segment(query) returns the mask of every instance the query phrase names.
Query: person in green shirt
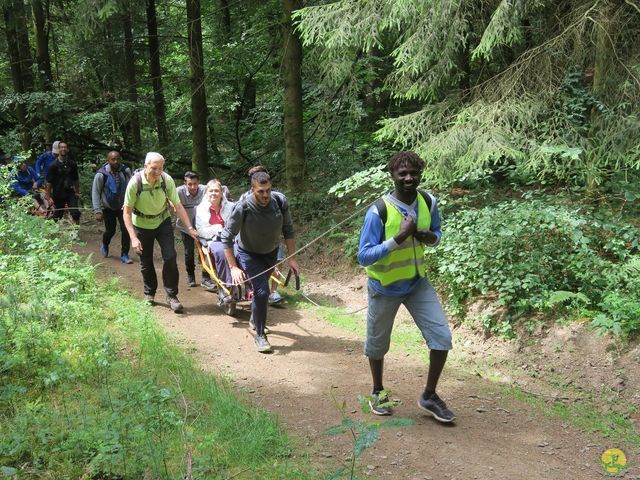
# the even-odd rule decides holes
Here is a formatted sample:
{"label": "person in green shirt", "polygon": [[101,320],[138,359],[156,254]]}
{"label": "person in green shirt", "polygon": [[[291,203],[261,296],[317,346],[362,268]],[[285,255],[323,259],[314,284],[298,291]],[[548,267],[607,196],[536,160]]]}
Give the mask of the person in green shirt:
{"label": "person in green shirt", "polygon": [[139,254],[144,287],[144,298],[152,306],[155,302],[155,294],[158,286],[158,282],[153,260],[154,241],[158,242],[163,260],[162,277],[169,307],[176,313],[182,313],[183,307],[177,298],[179,277],[171,213],[174,209],[189,234],[195,239],[197,233],[178,196],[174,180],[164,170],[165,158],[157,152],[149,152],[146,156],[143,171],[135,174],[128,183],[123,207],[125,224],[131,239],[131,247]]}

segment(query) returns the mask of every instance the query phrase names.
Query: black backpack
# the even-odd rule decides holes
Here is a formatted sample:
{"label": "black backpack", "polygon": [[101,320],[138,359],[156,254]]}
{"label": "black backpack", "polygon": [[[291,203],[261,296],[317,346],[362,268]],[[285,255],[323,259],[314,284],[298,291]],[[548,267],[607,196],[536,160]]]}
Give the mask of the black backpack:
{"label": "black backpack", "polygon": [[[387,207],[385,202],[383,198],[379,198],[374,204],[376,208],[384,226],[386,224],[387,216]],[[432,197],[425,191],[418,189],[418,193],[423,197],[427,205],[429,212],[431,212],[432,206]]]}

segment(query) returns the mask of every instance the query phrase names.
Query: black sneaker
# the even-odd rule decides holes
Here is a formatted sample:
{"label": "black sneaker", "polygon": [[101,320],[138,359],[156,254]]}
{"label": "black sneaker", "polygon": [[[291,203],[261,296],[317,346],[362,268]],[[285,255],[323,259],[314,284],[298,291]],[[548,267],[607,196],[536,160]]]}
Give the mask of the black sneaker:
{"label": "black sneaker", "polygon": [[268,353],[272,352],[272,348],[266,336],[267,335],[256,335],[255,340],[255,342],[258,352],[263,353]]}
{"label": "black sneaker", "polygon": [[183,306],[180,302],[176,296],[169,296],[168,295],[167,300],[172,311],[176,313],[182,313],[183,311]]}
{"label": "black sneaker", "polygon": [[369,404],[372,414],[383,416],[387,416],[392,414],[392,406],[393,402],[389,398],[386,392],[384,390],[378,393],[372,393],[370,397]]}
{"label": "black sneaker", "polygon": [[455,421],[455,416],[452,411],[449,410],[445,402],[435,393],[430,398],[425,400],[423,395],[420,395],[417,403],[420,408],[432,416],[437,420],[441,422],[448,423]]}
{"label": "black sneaker", "polygon": [[207,291],[211,292],[215,292],[217,290],[217,286],[214,281],[208,278],[203,278],[201,283],[201,287]]}
{"label": "black sneaker", "polygon": [[187,278],[187,286],[190,287],[195,287],[196,285],[196,283],[194,275],[188,275]]}
{"label": "black sneaker", "polygon": [[144,301],[147,305],[151,306],[155,305],[155,299],[154,295],[149,294],[145,294],[144,297]]}

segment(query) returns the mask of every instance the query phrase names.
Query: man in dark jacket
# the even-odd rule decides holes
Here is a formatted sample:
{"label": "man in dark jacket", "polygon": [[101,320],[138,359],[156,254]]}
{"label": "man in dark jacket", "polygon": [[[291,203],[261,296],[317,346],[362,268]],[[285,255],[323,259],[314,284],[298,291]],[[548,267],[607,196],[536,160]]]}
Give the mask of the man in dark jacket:
{"label": "man in dark jacket", "polygon": [[130,240],[123,218],[123,210],[125,191],[132,174],[130,169],[121,163],[121,157],[119,151],[110,151],[107,157],[107,161],[96,173],[92,187],[92,202],[97,222],[104,221],[105,231],[102,238],[101,255],[106,258],[109,254],[109,248],[110,242],[116,232],[116,226],[119,222],[121,233],[121,252],[120,259],[122,263],[129,264],[133,263],[129,256]]}
{"label": "man in dark jacket", "polygon": [[56,221],[63,217],[65,209],[67,207],[75,224],[79,226],[80,220],[80,212],[78,208],[78,204],[80,193],[78,168],[76,163],[68,157],[68,148],[67,144],[61,141],[58,146],[59,152],[58,158],[51,165],[47,173],[46,182],[46,187],[47,195],[53,202],[55,206],[55,210],[53,218]]}

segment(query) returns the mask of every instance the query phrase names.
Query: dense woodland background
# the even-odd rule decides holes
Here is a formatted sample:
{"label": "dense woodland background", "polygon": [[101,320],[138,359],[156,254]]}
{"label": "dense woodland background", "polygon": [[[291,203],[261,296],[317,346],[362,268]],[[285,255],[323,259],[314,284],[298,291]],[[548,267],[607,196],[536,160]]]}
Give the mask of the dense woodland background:
{"label": "dense woodland background", "polygon": [[[189,168],[232,185],[241,183],[248,167],[261,162],[272,172],[277,187],[289,192],[299,220],[311,220],[310,236],[336,223],[354,203],[359,206],[389,187],[382,167],[393,150],[413,149],[426,159],[425,186],[438,191],[450,240],[433,254],[433,277],[449,295],[450,309],[461,314],[469,297],[497,294],[497,304],[510,312],[506,318],[486,320],[486,326],[510,334],[512,317],[561,305],[600,320],[608,331],[637,332],[640,319],[623,319],[640,308],[634,289],[639,279],[637,208],[640,159],[640,0],[494,1],[343,0],[338,2],[250,1],[87,0],[1,0],[4,18],[0,78],[0,149],[34,159],[52,140],[64,138],[89,177],[110,148],[121,148],[128,163],[139,166],[147,150],[159,150],[168,160],[168,170],[178,177]],[[332,236],[354,258],[359,217]],[[622,309],[624,316],[605,313]]]}
{"label": "dense woodland background", "polygon": [[146,150],[163,151],[175,172],[191,166],[206,176],[237,174],[256,163],[264,163],[293,190],[306,191],[310,177],[330,184],[368,168],[376,168],[394,148],[414,148],[430,162],[426,179],[442,187],[457,182],[472,183],[485,177],[508,178],[518,182],[542,181],[593,187],[619,173],[640,167],[639,66],[640,3],[636,0],[510,1],[452,1],[371,0],[316,2],[284,1],[185,1],[74,0],[44,1],[2,0],[3,26],[0,77],[0,148],[10,153],[27,152],[33,157],[54,139],[65,138],[80,162],[100,162],[108,148],[122,147],[131,163],[139,163]]}
{"label": "dense woodland background", "polygon": [[[383,166],[393,151],[412,148],[427,161],[423,185],[436,193],[444,227],[443,243],[427,252],[429,276],[438,289],[452,322],[466,322],[482,333],[527,341],[527,336],[558,324],[581,322],[612,339],[615,351],[634,347],[640,333],[640,0],[344,0],[335,2],[288,0],[0,0],[0,152],[34,160],[55,139],[65,139],[79,164],[85,196],[95,170],[113,147],[121,150],[128,166],[141,167],[146,151],[160,151],[167,159],[167,169],[178,180],[186,169],[198,170],[204,179],[219,177],[237,194],[246,188],[246,169],[263,163],[291,202],[301,244],[339,225],[306,252],[328,271],[352,275],[363,208],[390,185]],[[147,311],[112,285],[97,283],[92,266],[67,250],[69,240],[53,223],[26,214],[26,205],[8,200],[9,170],[0,167],[0,357],[0,474],[25,478],[192,478],[231,478],[250,468],[260,478],[317,478],[305,464],[291,463],[289,443],[272,418],[238,405],[230,391],[202,374],[193,362],[167,344]],[[637,429],[623,416],[613,418],[616,427],[625,426],[637,443]],[[609,435],[599,422],[589,420],[590,429]],[[607,391],[593,394],[607,403]]]}

